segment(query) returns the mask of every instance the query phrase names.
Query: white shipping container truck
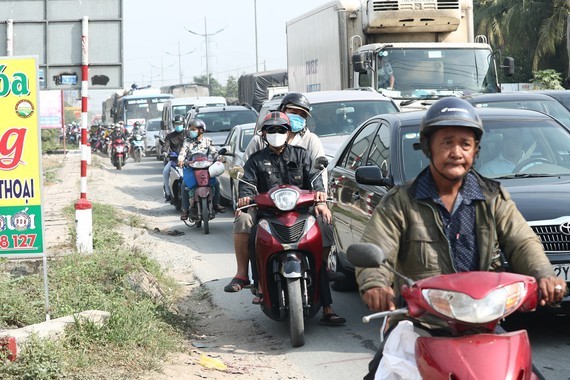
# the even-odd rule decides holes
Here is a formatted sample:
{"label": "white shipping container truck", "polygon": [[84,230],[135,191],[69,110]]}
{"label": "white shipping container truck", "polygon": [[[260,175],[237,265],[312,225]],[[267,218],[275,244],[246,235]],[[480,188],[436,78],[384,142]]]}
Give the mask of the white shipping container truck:
{"label": "white shipping container truck", "polygon": [[[436,99],[443,96],[458,96],[481,92],[500,92],[495,61],[495,55],[483,36],[474,37],[473,0],[390,0],[338,0],[329,2],[286,23],[289,90],[304,92],[324,90],[335,90],[358,87],[368,87],[392,97],[405,106],[419,99]],[[505,75],[511,75],[514,71],[513,58],[505,58]],[[391,87],[390,74],[395,76]]]}

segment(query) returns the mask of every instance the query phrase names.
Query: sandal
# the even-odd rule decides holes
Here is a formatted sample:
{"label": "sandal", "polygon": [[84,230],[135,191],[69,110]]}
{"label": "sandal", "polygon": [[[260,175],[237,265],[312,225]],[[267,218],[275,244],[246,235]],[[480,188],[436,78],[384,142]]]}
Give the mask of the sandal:
{"label": "sandal", "polygon": [[346,323],[346,319],[337,315],[337,314],[334,313],[324,314],[320,321],[323,324],[330,325],[334,325],[338,326],[339,325],[343,325]]}
{"label": "sandal", "polygon": [[186,210],[182,210],[180,217],[181,221],[182,219],[183,221],[188,219],[189,215],[188,211]]}
{"label": "sandal", "polygon": [[224,213],[226,212],[226,208],[220,205],[218,205],[214,207],[214,211],[218,213]]}
{"label": "sandal", "polygon": [[254,297],[252,301],[252,304],[257,305],[261,305],[263,302],[263,294],[259,293]]}
{"label": "sandal", "polygon": [[229,293],[238,292],[242,289],[251,285],[249,279],[244,279],[236,277],[234,277],[230,282],[229,284],[224,287],[224,291]]}

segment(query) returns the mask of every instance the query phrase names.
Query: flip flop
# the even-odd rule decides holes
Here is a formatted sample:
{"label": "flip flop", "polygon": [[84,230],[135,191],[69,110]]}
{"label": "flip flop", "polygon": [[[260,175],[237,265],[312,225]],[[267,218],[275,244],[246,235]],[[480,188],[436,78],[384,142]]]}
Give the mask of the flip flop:
{"label": "flip flop", "polygon": [[263,302],[263,295],[260,293],[258,293],[257,296],[254,297],[252,301],[252,304],[257,305],[261,305]]}
{"label": "flip flop", "polygon": [[224,291],[229,293],[238,292],[243,288],[250,286],[250,282],[249,279],[243,279],[236,277],[234,277],[230,282],[229,284],[224,287]]}
{"label": "flip flop", "polygon": [[334,313],[328,313],[321,318],[320,321],[322,324],[338,326],[339,325],[343,325],[347,322],[345,318],[341,317]]}

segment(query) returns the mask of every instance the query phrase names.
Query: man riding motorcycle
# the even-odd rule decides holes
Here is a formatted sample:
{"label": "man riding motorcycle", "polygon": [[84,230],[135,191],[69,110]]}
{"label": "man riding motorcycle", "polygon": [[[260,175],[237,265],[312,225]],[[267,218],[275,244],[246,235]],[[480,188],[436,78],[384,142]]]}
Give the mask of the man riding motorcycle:
{"label": "man riding motorcycle", "polygon": [[[170,152],[174,152],[179,153],[187,136],[184,126],[185,121],[183,115],[175,115],[173,120],[174,130],[165,137],[163,154],[166,158]],[[165,202],[171,202],[172,196],[169,186],[169,182],[170,170],[172,165],[172,161],[168,160],[163,170],[163,187],[165,195]]]}
{"label": "man riding motorcycle", "polygon": [[[502,253],[513,271],[535,277],[542,292],[542,305],[561,301],[566,288],[566,282],[555,275],[539,239],[517,209],[508,192],[498,182],[482,176],[472,168],[479,149],[479,142],[484,131],[481,120],[470,103],[458,98],[450,97],[436,101],[427,111],[420,127],[420,142],[419,146],[430,161],[429,166],[420,173],[413,182],[394,187],[382,200],[373,213],[362,236],[362,241],[376,244],[385,252],[388,264],[413,281],[437,275],[458,272],[503,270]],[[394,310],[402,281],[385,268],[356,268],[356,277],[363,300],[372,311]],[[365,379],[373,379],[382,355],[382,346],[372,361]]]}

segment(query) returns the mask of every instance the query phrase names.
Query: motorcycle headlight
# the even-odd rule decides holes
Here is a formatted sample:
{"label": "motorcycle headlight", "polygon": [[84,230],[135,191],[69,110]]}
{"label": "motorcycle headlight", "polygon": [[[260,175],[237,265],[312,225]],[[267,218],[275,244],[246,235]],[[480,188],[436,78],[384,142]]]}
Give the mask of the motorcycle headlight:
{"label": "motorcycle headlight", "polygon": [[271,197],[277,208],[282,211],[286,211],[293,210],[296,206],[299,195],[297,191],[290,189],[280,189],[271,194]]}
{"label": "motorcycle headlight", "polygon": [[422,295],[436,311],[450,318],[469,323],[486,323],[498,319],[509,314],[518,308],[524,298],[526,290],[525,286],[523,282],[519,282],[495,290],[481,299],[474,299],[466,294],[458,292],[435,289],[422,289]]}
{"label": "motorcycle headlight", "polygon": [[197,169],[202,169],[208,167],[212,163],[208,161],[193,161],[188,165],[191,167]]}

